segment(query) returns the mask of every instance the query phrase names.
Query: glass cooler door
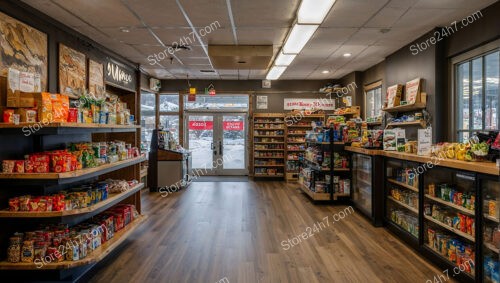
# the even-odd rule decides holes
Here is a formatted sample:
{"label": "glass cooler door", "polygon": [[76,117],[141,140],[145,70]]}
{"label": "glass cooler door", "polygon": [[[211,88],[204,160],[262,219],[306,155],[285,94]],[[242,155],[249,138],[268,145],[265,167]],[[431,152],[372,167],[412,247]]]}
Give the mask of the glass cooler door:
{"label": "glass cooler door", "polygon": [[354,190],[353,195],[353,200],[356,205],[358,209],[362,210],[368,217],[373,217],[372,210],[372,157],[360,154],[353,154],[353,168],[354,172],[353,179],[353,186]]}
{"label": "glass cooler door", "polygon": [[500,197],[500,181],[496,181],[484,179],[482,182],[483,206],[483,257],[483,272],[484,282],[493,282],[498,283],[500,282],[499,261],[500,235],[500,211],[499,207]]}

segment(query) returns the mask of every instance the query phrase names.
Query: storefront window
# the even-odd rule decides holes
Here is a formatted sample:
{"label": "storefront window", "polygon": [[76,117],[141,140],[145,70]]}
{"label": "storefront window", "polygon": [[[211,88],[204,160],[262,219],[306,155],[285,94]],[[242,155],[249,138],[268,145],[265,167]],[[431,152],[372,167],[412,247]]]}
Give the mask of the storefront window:
{"label": "storefront window", "polygon": [[159,103],[160,103],[159,107],[160,107],[159,111],[162,112],[179,112],[179,95],[177,94],[160,94],[160,99]]}
{"label": "storefront window", "polygon": [[160,118],[160,126],[163,126],[164,129],[169,131],[173,134],[173,138],[177,141],[178,144],[179,140],[179,115],[161,115]]}
{"label": "storefront window", "polygon": [[500,99],[499,90],[499,73],[500,67],[499,63],[500,53],[498,49],[455,64],[455,80],[457,108],[457,132],[459,141],[466,141],[474,131],[485,131],[498,130],[499,119],[498,112]]}
{"label": "storefront window", "polygon": [[153,130],[156,128],[155,118],[156,120],[156,96],[154,93],[146,92],[141,92],[141,141],[144,147],[149,151],[150,144]]}

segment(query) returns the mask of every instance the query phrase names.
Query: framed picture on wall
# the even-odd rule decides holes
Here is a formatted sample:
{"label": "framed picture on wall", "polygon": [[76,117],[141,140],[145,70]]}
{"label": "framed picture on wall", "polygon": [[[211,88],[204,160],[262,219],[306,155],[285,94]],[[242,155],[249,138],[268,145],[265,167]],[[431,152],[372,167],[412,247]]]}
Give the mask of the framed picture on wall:
{"label": "framed picture on wall", "polygon": [[65,44],[59,44],[59,92],[62,94],[73,95],[78,90],[84,89],[86,86],[86,58],[84,54],[64,45]]}
{"label": "framed picture on wall", "polygon": [[93,60],[89,60],[89,91],[90,93],[95,95],[97,97],[95,98],[100,98],[105,94],[104,73],[104,65]]}
{"label": "framed picture on wall", "polygon": [[37,84],[41,88],[33,90],[38,92],[47,90],[48,66],[48,51],[47,34],[40,31],[9,16],[0,12],[0,76],[7,76],[10,68],[25,74],[25,76],[33,77],[40,82],[34,85],[36,88]]}

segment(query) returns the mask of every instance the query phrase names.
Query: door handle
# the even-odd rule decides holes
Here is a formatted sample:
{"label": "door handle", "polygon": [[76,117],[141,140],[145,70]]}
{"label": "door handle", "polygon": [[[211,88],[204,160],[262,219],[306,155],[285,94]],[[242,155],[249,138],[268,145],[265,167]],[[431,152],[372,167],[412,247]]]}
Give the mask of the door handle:
{"label": "door handle", "polygon": [[211,144],[211,150],[213,150],[213,154],[216,155],[217,155],[217,153],[216,146],[215,148],[213,141]]}
{"label": "door handle", "polygon": [[222,141],[219,141],[219,154],[222,155],[223,155],[223,148]]}

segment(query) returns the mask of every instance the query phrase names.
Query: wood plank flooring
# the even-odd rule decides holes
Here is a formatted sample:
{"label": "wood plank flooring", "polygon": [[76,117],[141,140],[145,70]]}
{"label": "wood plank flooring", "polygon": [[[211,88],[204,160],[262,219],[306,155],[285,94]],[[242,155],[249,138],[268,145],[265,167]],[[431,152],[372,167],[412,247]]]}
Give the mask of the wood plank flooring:
{"label": "wood plank flooring", "polygon": [[[188,189],[163,198],[157,193],[143,192],[143,212],[150,217],[130,238],[126,245],[101,268],[96,269],[90,282],[218,282],[226,277],[231,283],[265,282],[424,282],[443,272],[432,266],[383,228],[375,228],[363,217],[355,212],[333,224],[333,215],[345,209],[345,206],[315,205],[299,190],[297,185],[280,182],[207,182],[193,183]],[[325,223],[313,236],[286,250],[281,243],[305,232],[310,233],[310,227],[319,222]],[[329,227],[324,220],[328,215]]]}

